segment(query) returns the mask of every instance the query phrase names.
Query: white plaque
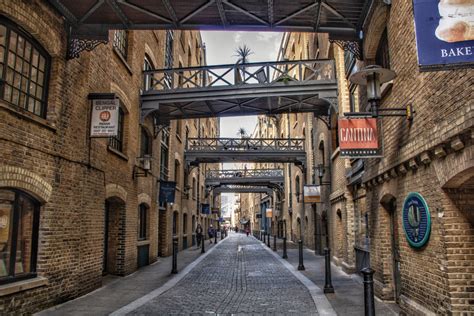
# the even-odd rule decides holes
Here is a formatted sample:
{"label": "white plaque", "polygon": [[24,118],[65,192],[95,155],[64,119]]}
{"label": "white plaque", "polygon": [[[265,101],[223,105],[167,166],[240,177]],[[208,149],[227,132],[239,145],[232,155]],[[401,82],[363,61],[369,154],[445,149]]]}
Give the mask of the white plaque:
{"label": "white plaque", "polygon": [[118,128],[118,124],[119,110],[120,106],[119,99],[97,99],[92,101],[92,106],[93,106],[91,118],[91,126],[90,137],[106,137],[117,136]]}

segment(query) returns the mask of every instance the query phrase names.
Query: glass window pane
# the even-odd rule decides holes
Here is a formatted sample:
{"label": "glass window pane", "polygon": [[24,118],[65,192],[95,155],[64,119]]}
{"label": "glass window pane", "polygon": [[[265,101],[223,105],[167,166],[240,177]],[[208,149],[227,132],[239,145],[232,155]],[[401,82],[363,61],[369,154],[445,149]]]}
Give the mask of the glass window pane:
{"label": "glass window pane", "polygon": [[28,102],[28,111],[33,112],[34,112],[34,110],[35,100],[33,98],[29,97]]}
{"label": "glass window pane", "polygon": [[38,66],[39,53],[38,52],[35,48],[33,51],[32,65],[33,64],[34,66]]}
{"label": "glass window pane", "polygon": [[42,88],[38,86],[36,92],[36,97],[39,99],[41,99],[43,90]]}
{"label": "glass window pane", "polygon": [[15,269],[15,275],[31,272],[31,259],[32,249],[33,227],[34,205],[31,200],[24,196],[20,195],[18,200],[20,213],[19,216],[18,234],[17,245],[16,260]]}
{"label": "glass window pane", "polygon": [[3,277],[9,275],[10,252],[11,246],[11,237],[12,229],[11,225],[13,214],[13,206],[15,198],[14,192],[6,190],[0,190],[0,277]]}
{"label": "glass window pane", "polygon": [[0,46],[0,63],[2,64],[2,68],[3,68],[3,64],[4,58],[5,57],[4,54],[5,49],[4,48]]}
{"label": "glass window pane", "polygon": [[20,93],[19,106],[23,108],[25,108],[26,95],[24,93]]}
{"label": "glass window pane", "polygon": [[19,91],[15,89],[13,89],[12,100],[11,102],[16,105],[18,105],[19,99]]}
{"label": "glass window pane", "polygon": [[15,52],[16,50],[17,34],[15,32],[11,31],[10,36],[10,43],[9,47],[11,51]]}
{"label": "glass window pane", "polygon": [[22,57],[24,56],[24,45],[25,41],[23,37],[19,36],[18,35],[17,54],[18,55]]}
{"label": "glass window pane", "polygon": [[40,83],[38,84],[43,85],[44,81],[43,83],[44,79],[44,73],[40,71],[38,73],[37,83]]}
{"label": "glass window pane", "polygon": [[6,27],[4,25],[0,25],[0,45],[3,45],[4,47],[6,40]]}
{"label": "glass window pane", "polygon": [[25,52],[24,57],[25,55],[25,60],[26,60],[30,61],[31,59],[31,50],[32,48],[30,43],[28,42],[26,42],[25,47]]}
{"label": "glass window pane", "polygon": [[41,112],[42,108],[41,103],[40,101],[35,101],[35,111],[34,113],[39,116],[43,115],[42,114],[42,110]]}
{"label": "glass window pane", "polygon": [[10,50],[10,54],[8,56],[8,66],[11,66],[9,67],[14,68],[15,62],[15,56]]}
{"label": "glass window pane", "polygon": [[42,71],[46,70],[45,69],[45,58],[42,56],[40,56],[39,69]]}
{"label": "glass window pane", "polygon": [[12,90],[11,86],[7,85],[5,87],[4,96],[4,100],[5,100],[9,102],[11,101]]}
{"label": "glass window pane", "polygon": [[31,77],[30,77],[32,81],[37,82],[37,68],[33,67],[32,66],[31,73]]}
{"label": "glass window pane", "polygon": [[29,63],[25,60],[24,59],[22,73],[25,76],[29,76],[30,68],[30,67]]}
{"label": "glass window pane", "polygon": [[15,87],[19,89],[20,88],[21,80],[21,76],[17,74],[15,74],[14,79],[14,85],[13,83],[14,87]]}

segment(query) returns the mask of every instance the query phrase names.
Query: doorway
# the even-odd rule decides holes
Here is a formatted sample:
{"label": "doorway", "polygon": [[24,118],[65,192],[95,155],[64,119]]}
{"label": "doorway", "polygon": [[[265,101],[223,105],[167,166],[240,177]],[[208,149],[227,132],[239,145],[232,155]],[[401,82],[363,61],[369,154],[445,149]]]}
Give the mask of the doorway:
{"label": "doorway", "polygon": [[118,249],[125,238],[120,238],[120,234],[123,234],[123,229],[119,229],[124,225],[124,220],[121,220],[121,215],[125,210],[125,204],[120,198],[110,198],[105,201],[104,210],[104,232],[103,236],[104,240],[103,247],[103,259],[102,274],[105,275],[110,274],[119,275],[123,274],[122,264],[120,264],[124,259],[124,254],[119,253]]}

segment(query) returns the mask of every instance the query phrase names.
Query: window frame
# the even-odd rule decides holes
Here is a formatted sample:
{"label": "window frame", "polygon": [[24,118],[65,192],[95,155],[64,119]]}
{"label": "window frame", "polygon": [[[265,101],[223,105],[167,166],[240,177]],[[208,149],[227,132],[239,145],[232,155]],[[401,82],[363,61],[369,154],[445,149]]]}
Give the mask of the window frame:
{"label": "window frame", "polygon": [[[47,114],[47,109],[49,90],[49,86],[51,67],[51,57],[47,51],[43,47],[32,35],[24,31],[22,28],[12,21],[0,15],[0,25],[5,26],[5,37],[4,56],[2,68],[2,74],[0,77],[0,99],[17,109],[20,109],[39,117],[45,119]],[[27,60],[17,54],[18,42],[15,49],[14,56],[15,56],[14,63],[15,65],[13,70],[14,74],[12,84],[8,84],[6,79],[9,66],[8,64],[10,53],[10,49],[11,31],[14,31],[17,35],[23,37],[26,47],[26,42],[31,46],[30,51],[29,68],[26,82],[27,90],[21,90],[21,88],[16,88],[14,83],[17,76],[20,76],[20,86],[23,86],[22,73],[17,71],[16,68],[17,58],[21,58],[24,62]],[[43,81],[41,82],[43,91],[42,90],[41,98],[36,98],[36,92],[34,97],[30,94],[30,90],[32,81],[32,70],[33,52],[35,49],[38,53],[38,61],[37,74],[38,77],[40,70],[40,57],[44,58],[44,62]],[[19,97],[23,91],[26,98],[24,105],[16,104],[5,99],[5,90],[7,85],[11,87],[13,94],[13,90],[19,91]],[[32,112],[28,108],[28,103],[31,97],[32,98],[40,103],[40,114],[35,113],[36,105]],[[39,82],[34,82],[35,86],[38,86]]]}
{"label": "window frame", "polygon": [[137,229],[138,235],[137,237],[138,241],[148,240],[148,231],[147,227],[148,223],[148,207],[145,203],[141,203],[139,206],[138,222]]}
{"label": "window frame", "polygon": [[[13,205],[13,213],[9,218],[11,225],[11,246],[10,253],[14,253],[16,255],[8,257],[9,263],[9,267],[8,275],[0,278],[0,285],[19,281],[36,277],[37,275],[37,261],[39,241],[39,228],[41,205],[39,201],[24,191],[8,187],[2,187],[0,190],[10,191],[15,194],[15,199]],[[18,232],[20,216],[19,209],[19,196],[22,195],[32,203],[33,207],[33,219],[32,228],[30,262],[30,271],[20,275],[15,275],[17,251]]]}
{"label": "window frame", "polygon": [[[114,48],[124,60],[127,60],[128,54],[128,32],[125,30],[115,30],[114,32],[112,44]],[[124,34],[124,36],[122,37],[118,35],[120,34]]]}
{"label": "window frame", "polygon": [[122,153],[124,153],[124,135],[125,115],[125,111],[123,110],[123,106],[121,102],[120,102],[118,118],[117,132],[117,136],[113,136],[109,137],[109,147]]}
{"label": "window frame", "polygon": [[[151,90],[152,88],[152,81],[153,75],[151,74],[145,74],[143,77],[143,90],[146,91]],[[146,54],[145,55],[143,65],[143,71],[150,71],[154,70],[154,67],[153,62],[152,62],[150,57]]]}
{"label": "window frame", "polygon": [[[146,127],[142,126],[141,125],[140,145],[140,155],[142,158],[146,156],[152,156],[153,149],[152,144],[152,139],[150,134]],[[146,141],[145,143],[145,139],[146,137]],[[146,146],[143,145],[147,144],[146,145]]]}

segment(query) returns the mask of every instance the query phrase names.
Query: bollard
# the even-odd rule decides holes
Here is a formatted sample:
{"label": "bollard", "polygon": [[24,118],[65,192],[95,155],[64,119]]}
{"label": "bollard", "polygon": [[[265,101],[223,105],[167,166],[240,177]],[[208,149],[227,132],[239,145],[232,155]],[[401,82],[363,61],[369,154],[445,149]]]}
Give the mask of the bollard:
{"label": "bollard", "polygon": [[271,248],[270,239],[271,235],[270,237],[270,233],[268,233],[267,236],[267,245],[270,249]]}
{"label": "bollard", "polygon": [[263,237],[262,241],[265,245],[266,239],[266,234],[267,233],[263,232]]}
{"label": "bollard", "polygon": [[283,237],[283,253],[282,258],[286,259],[288,258],[287,253],[286,237]]}
{"label": "bollard", "polygon": [[221,240],[225,239],[224,238],[223,232],[221,229]]}
{"label": "bollard", "polygon": [[228,236],[228,232],[229,231],[225,230],[225,238],[229,237]]}
{"label": "bollard", "polygon": [[204,243],[205,245],[204,235],[202,235],[201,240],[201,254],[204,253],[205,253],[205,247]]}
{"label": "bollard", "polygon": [[172,265],[172,269],[171,273],[173,274],[177,274],[178,273],[177,266],[177,261],[178,243],[178,238],[177,236],[173,236],[173,242],[172,240],[173,249]]}
{"label": "bollard", "polygon": [[273,251],[277,251],[276,240],[276,235],[272,236],[274,237],[273,240],[274,241],[273,244]]}
{"label": "bollard", "polygon": [[303,262],[303,241],[301,240],[298,241],[299,247],[299,264],[297,269],[300,271],[305,270],[305,268]]}
{"label": "bollard", "polygon": [[214,244],[217,244],[217,230],[215,230],[214,233]]}
{"label": "bollard", "polygon": [[334,288],[332,284],[331,273],[331,267],[330,254],[330,250],[329,248],[325,248],[324,253],[325,251],[325,280],[324,293],[334,293]]}
{"label": "bollard", "polygon": [[361,270],[363,274],[364,292],[364,297],[365,315],[368,316],[375,316],[374,292],[373,285],[373,275],[375,271],[369,267],[368,267]]}

